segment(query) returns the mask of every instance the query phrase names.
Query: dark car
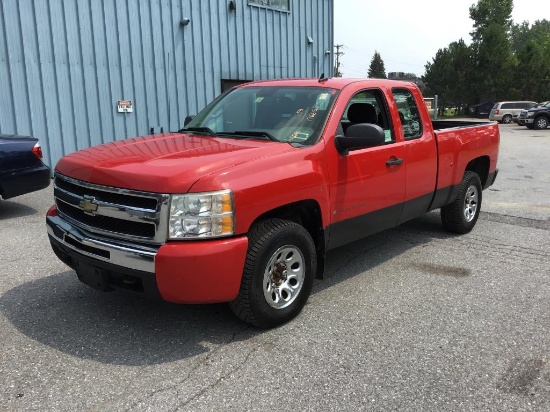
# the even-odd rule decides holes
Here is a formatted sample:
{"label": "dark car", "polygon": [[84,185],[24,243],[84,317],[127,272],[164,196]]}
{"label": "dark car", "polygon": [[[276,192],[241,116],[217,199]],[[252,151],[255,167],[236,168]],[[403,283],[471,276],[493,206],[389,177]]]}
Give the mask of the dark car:
{"label": "dark car", "polygon": [[493,102],[485,102],[475,105],[471,106],[470,105],[469,112],[470,117],[479,118],[488,118],[491,110],[493,107],[495,103]]}
{"label": "dark car", "polygon": [[42,159],[43,155],[38,138],[28,136],[10,135],[0,134],[0,197],[6,199],[43,189],[49,186],[51,179],[51,171],[49,167],[43,163]]}
{"label": "dark car", "polygon": [[541,103],[535,107],[520,113],[518,124],[523,125],[531,129],[536,129],[541,130],[545,129],[549,126],[550,122],[550,101],[546,101]]}

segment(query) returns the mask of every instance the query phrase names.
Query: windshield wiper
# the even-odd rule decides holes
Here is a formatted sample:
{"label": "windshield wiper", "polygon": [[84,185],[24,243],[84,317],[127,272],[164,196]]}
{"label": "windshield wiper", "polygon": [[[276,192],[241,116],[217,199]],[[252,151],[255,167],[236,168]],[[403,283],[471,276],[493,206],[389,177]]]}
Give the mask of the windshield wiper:
{"label": "windshield wiper", "polygon": [[264,131],[235,131],[230,134],[244,136],[259,137],[263,137],[267,138],[272,141],[279,142],[281,142],[279,140],[269,133]]}
{"label": "windshield wiper", "polygon": [[216,132],[215,132],[211,129],[207,127],[191,127],[187,128],[184,128],[179,130],[178,132],[185,132],[190,131],[188,132],[202,133],[211,136],[217,136]]}

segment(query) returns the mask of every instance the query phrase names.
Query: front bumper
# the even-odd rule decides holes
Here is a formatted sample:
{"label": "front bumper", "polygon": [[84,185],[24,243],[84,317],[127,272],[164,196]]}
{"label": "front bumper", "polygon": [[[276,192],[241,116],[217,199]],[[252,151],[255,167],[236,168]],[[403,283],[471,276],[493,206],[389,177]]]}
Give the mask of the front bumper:
{"label": "front bumper", "polygon": [[534,118],[526,118],[522,119],[522,121],[524,124],[533,124],[534,122]]}
{"label": "front bumper", "polygon": [[247,236],[217,240],[170,242],[156,247],[133,244],[96,236],[72,225],[50,210],[46,219],[48,233],[51,245],[57,256],[65,263],[76,271],[78,277],[83,283],[100,290],[106,291],[120,289],[140,293],[175,303],[210,303],[231,301],[238,295],[248,246]]}

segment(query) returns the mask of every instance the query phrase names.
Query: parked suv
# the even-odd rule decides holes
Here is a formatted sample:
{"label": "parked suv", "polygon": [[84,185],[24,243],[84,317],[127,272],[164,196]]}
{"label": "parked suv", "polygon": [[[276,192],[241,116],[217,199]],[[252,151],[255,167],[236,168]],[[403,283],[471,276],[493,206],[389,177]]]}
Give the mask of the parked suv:
{"label": "parked suv", "polygon": [[545,129],[549,126],[550,122],[550,102],[544,102],[535,107],[530,109],[526,111],[522,111],[520,115],[520,120],[522,124],[531,129],[538,129],[540,130]]}
{"label": "parked suv", "polygon": [[491,110],[489,117],[489,120],[507,124],[512,122],[512,118],[514,114],[519,112],[524,109],[529,109],[537,105],[537,103],[532,101],[513,101],[509,102],[499,102],[495,104]]}

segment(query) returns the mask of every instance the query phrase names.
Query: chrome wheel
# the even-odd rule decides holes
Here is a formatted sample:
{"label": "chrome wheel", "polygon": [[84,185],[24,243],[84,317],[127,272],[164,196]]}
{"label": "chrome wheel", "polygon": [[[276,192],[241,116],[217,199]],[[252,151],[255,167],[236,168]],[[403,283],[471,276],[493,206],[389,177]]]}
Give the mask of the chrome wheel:
{"label": "chrome wheel", "polygon": [[478,188],[474,185],[470,185],[466,191],[464,207],[464,215],[466,222],[471,222],[474,218],[476,216],[476,212],[478,207],[479,197]]}
{"label": "chrome wheel", "polygon": [[300,292],[304,283],[305,275],[305,260],[301,251],[296,246],[283,246],[276,251],[271,257],[266,267],[263,280],[265,301],[271,306],[276,309],[281,309],[286,307],[291,304],[296,299]]}

